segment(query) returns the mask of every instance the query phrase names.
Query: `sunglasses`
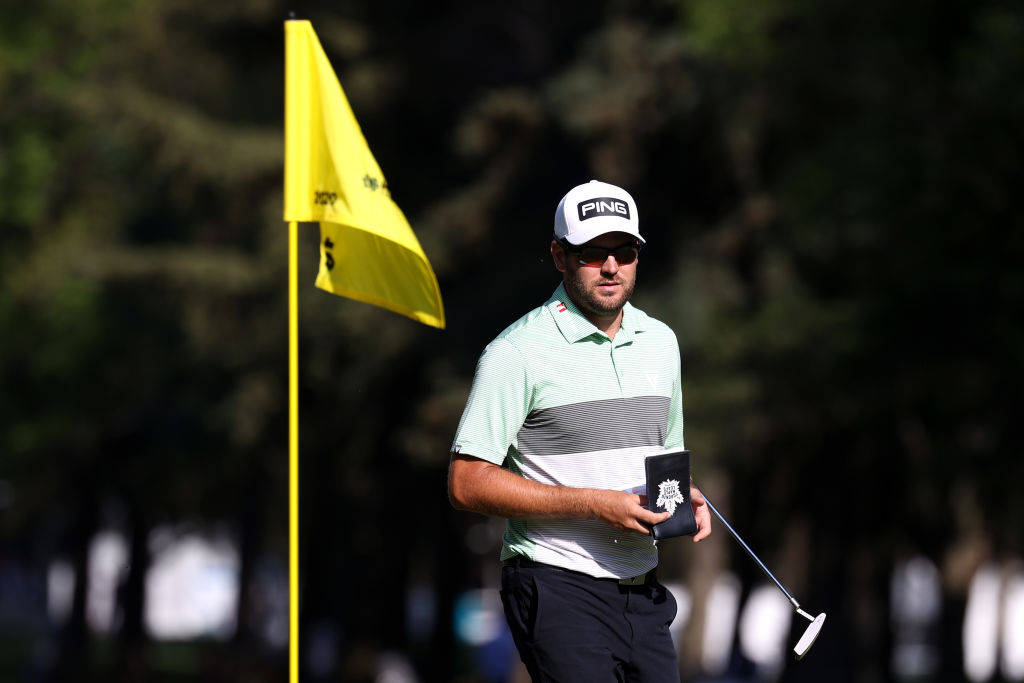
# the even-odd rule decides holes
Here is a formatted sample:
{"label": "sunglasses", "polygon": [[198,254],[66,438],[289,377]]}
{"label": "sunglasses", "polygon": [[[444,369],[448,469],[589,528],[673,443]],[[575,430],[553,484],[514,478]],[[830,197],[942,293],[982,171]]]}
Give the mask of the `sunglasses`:
{"label": "sunglasses", "polygon": [[591,246],[578,247],[570,244],[566,241],[559,241],[565,250],[576,255],[579,266],[594,267],[601,267],[605,262],[609,255],[613,255],[618,265],[628,265],[637,260],[641,247],[638,243],[632,242],[610,248]]}

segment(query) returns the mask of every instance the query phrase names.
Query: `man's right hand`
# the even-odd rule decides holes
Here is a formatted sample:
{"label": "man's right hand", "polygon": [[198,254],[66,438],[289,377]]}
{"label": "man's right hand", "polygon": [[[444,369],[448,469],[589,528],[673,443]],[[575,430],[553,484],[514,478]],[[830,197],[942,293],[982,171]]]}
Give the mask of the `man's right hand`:
{"label": "man's right hand", "polygon": [[588,494],[591,517],[621,531],[631,531],[650,535],[650,526],[668,520],[672,515],[668,511],[657,513],[650,511],[643,506],[641,497],[636,494],[613,490],[591,489]]}
{"label": "man's right hand", "polygon": [[599,521],[619,530],[650,535],[650,526],[666,520],[672,515],[668,512],[654,513],[645,508],[639,495],[616,490],[591,489],[556,486],[530,481],[493,463],[462,454],[453,454],[449,474],[449,496],[453,507],[511,519],[590,519]]}

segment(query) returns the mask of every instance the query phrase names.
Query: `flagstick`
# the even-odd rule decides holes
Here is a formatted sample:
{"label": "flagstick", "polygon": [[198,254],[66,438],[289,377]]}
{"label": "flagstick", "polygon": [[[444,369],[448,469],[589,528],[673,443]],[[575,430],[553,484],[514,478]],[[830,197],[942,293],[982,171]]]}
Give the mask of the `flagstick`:
{"label": "flagstick", "polygon": [[297,255],[297,222],[291,221],[289,225],[289,279],[288,284],[289,306],[289,637],[289,683],[298,683],[299,659],[298,637],[299,593],[298,554],[299,536],[298,513],[298,318]]}

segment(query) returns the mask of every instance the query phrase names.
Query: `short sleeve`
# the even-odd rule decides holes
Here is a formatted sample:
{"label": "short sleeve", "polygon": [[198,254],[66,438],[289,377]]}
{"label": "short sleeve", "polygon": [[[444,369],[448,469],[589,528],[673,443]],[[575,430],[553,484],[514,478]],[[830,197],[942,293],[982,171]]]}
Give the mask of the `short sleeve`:
{"label": "short sleeve", "polygon": [[677,344],[675,344],[675,355],[676,361],[667,424],[666,441],[665,445],[666,449],[673,449],[684,448],[683,412],[681,378],[681,362]]}
{"label": "short sleeve", "polygon": [[468,455],[501,465],[518,432],[530,410],[532,395],[526,362],[518,348],[505,338],[498,338],[486,347],[478,363],[471,391],[452,446],[452,452]]}

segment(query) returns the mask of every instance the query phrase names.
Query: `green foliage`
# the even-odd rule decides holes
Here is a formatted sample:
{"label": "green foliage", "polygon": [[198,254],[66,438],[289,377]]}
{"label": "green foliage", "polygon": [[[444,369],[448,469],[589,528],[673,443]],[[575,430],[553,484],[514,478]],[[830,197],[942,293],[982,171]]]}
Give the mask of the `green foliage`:
{"label": "green foliage", "polygon": [[695,55],[719,65],[744,69],[756,69],[769,63],[774,56],[774,47],[781,25],[800,10],[806,12],[807,8],[791,0],[694,0],[684,4],[687,19],[685,36]]}

